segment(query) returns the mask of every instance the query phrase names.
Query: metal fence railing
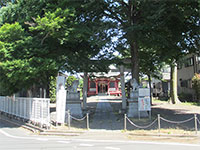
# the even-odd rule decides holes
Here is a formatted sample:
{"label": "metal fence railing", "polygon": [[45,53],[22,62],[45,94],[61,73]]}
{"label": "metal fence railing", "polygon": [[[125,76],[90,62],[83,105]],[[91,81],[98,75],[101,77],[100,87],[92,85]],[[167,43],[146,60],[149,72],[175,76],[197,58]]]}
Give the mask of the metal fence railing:
{"label": "metal fence railing", "polygon": [[33,98],[15,97],[17,98],[6,97],[0,96],[0,112],[2,112],[8,114],[12,116],[21,118],[22,119],[30,121],[34,124],[37,124],[41,126],[42,127],[50,127],[50,110],[49,106],[50,102],[50,99],[42,98]]}

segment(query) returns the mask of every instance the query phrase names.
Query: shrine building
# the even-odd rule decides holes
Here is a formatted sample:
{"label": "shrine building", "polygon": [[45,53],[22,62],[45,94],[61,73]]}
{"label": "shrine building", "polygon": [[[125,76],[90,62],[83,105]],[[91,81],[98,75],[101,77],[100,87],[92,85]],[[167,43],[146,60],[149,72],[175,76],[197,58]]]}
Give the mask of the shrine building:
{"label": "shrine building", "polygon": [[94,73],[89,75],[88,78],[88,89],[87,96],[89,96],[101,94],[113,95],[117,95],[121,96],[122,95],[120,81],[120,73],[118,72],[112,72],[104,73],[100,72],[102,73]]}

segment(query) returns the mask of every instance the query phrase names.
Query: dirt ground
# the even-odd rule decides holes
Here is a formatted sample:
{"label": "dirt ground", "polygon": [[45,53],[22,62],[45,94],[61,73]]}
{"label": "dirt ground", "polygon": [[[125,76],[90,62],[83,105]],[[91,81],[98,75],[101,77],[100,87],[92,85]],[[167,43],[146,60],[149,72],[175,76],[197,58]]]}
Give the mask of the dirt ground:
{"label": "dirt ground", "polygon": [[[161,117],[162,117],[168,120],[175,121],[181,121],[189,119],[195,116],[193,114],[197,114],[198,119],[200,120],[200,108],[199,106],[195,106],[179,104],[172,105],[164,101],[153,101],[152,111],[152,115],[151,119],[147,118],[141,118],[140,120],[137,118],[131,118],[129,119],[138,125],[143,126],[149,125],[151,123],[156,119],[159,113]],[[106,121],[106,118],[102,118],[104,119],[98,121],[102,124],[105,124],[109,122],[113,122],[119,126],[109,128],[109,123],[106,129],[109,130],[123,130],[124,128],[124,114],[122,114],[121,109],[121,97],[110,96],[104,97],[99,96],[95,96],[93,97],[89,97],[87,100],[87,112],[89,112],[90,127],[91,126],[95,127],[95,129],[98,129],[98,123],[93,122],[97,105],[99,101],[99,99],[104,99],[108,100],[104,102],[111,104],[112,110],[104,110],[102,111],[102,115],[106,115],[107,117],[111,113],[115,115],[115,117],[113,120],[112,118]],[[161,129],[176,129],[186,131],[194,131],[194,119],[192,119],[192,120],[185,123],[177,124],[169,123],[165,121],[161,120]],[[77,128],[86,128],[86,120],[85,120],[81,122],[73,120],[72,121],[71,126]],[[146,130],[157,130],[158,126],[157,122],[150,127],[145,129]],[[137,130],[139,129],[133,126],[128,122],[127,123],[127,130]],[[51,111],[55,111],[55,107],[54,109],[52,106]],[[200,124],[198,125],[199,129],[200,129]],[[169,132],[175,132],[173,131],[166,131]]]}
{"label": "dirt ground", "polygon": [[[90,131],[94,131],[99,133],[103,133],[103,132],[107,133],[112,132],[120,133],[130,140],[141,140],[167,142],[192,143],[200,144],[200,124],[198,124],[198,133],[194,132],[194,119],[185,123],[180,124],[176,124],[168,123],[162,120],[161,121],[161,129],[159,133],[158,128],[158,124],[156,121],[151,127],[144,129],[139,129],[131,125],[127,120],[127,131],[124,130],[124,115],[121,111],[121,97],[109,96],[103,97],[97,96],[87,98],[87,112],[91,113],[89,119]],[[152,107],[152,115],[151,119],[147,118],[141,118],[140,120],[137,118],[131,118],[129,119],[138,125],[143,126],[149,125],[151,123],[156,119],[158,114],[162,117],[169,120],[174,121],[181,121],[189,119],[193,117],[196,113],[200,121],[200,106],[192,106],[181,104],[173,105],[168,103],[164,101],[154,101]],[[78,121],[72,120],[71,125],[71,130],[86,130],[86,120],[82,121]],[[96,110],[98,103],[104,103],[106,106],[111,105],[110,109],[99,111]],[[91,132],[87,132],[83,135],[89,134],[87,135],[90,136]],[[55,112],[55,107],[51,109]],[[97,115],[96,113],[101,113]],[[98,116],[100,118],[95,118]],[[109,117],[114,116],[115,117]]]}

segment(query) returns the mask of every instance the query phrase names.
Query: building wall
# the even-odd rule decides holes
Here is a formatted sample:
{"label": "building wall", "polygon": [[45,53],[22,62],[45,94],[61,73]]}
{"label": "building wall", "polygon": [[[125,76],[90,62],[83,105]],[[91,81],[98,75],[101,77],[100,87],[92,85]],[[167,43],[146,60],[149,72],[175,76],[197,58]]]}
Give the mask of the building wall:
{"label": "building wall", "polygon": [[168,97],[169,95],[168,96],[170,89],[170,67],[171,66],[167,65],[163,67],[161,71],[161,75],[160,75],[161,80],[153,78],[152,79],[152,90],[153,96],[158,97]]}
{"label": "building wall", "polygon": [[200,65],[199,56],[192,54],[191,54],[184,58],[183,62],[182,62],[178,64],[177,78],[178,86],[178,94],[182,94],[180,93],[187,94],[191,94],[194,98],[195,94],[195,93],[193,89],[192,88],[192,79],[195,74],[196,73],[200,73]]}

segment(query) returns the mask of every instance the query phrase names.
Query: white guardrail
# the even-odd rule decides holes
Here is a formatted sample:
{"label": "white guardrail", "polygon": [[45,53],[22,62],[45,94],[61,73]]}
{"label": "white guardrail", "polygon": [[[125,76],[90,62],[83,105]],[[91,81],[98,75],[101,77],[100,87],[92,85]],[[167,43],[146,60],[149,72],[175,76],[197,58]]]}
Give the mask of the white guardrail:
{"label": "white guardrail", "polygon": [[42,98],[32,98],[16,97],[14,98],[10,97],[6,97],[0,96],[0,112],[3,112],[13,116],[28,120],[32,122],[33,124],[37,124],[41,126],[42,127],[49,127],[50,125],[50,110],[49,106],[50,102],[50,99]]}

